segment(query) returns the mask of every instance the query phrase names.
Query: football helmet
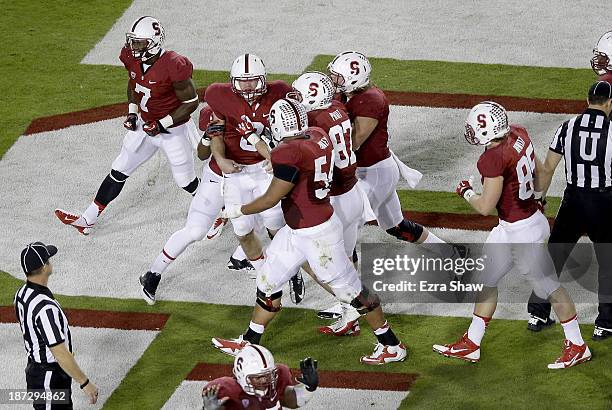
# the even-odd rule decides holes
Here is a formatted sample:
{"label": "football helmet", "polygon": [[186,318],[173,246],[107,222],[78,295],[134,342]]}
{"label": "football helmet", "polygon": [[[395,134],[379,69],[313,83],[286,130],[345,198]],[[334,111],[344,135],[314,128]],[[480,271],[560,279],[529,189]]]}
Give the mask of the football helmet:
{"label": "football helmet", "polygon": [[278,379],[278,371],[275,365],[274,359],[270,351],[262,346],[252,344],[248,344],[237,354],[234,361],[233,372],[237,381],[245,393],[262,398],[273,398],[276,394],[276,387]]}
{"label": "football helmet", "polygon": [[308,119],[306,109],[302,104],[295,100],[288,98],[284,98],[275,102],[270,109],[268,120],[273,139],[277,142],[281,142],[285,138],[298,136],[303,134],[308,127]]}
{"label": "football helmet", "polygon": [[478,104],[472,108],[468,115],[465,125],[465,131],[464,135],[467,142],[473,145],[489,145],[492,140],[501,138],[507,134],[510,130],[506,110],[500,104],[490,101],[486,101]]}
{"label": "football helmet", "polygon": [[263,60],[256,55],[247,53],[239,56],[233,62],[230,72],[230,80],[233,91],[241,96],[251,104],[258,98],[266,93],[267,89],[267,78],[265,66]]}
{"label": "football helmet", "polygon": [[604,34],[598,41],[593,51],[593,56],[591,60],[591,65],[593,70],[599,75],[603,75],[608,72],[612,72],[612,63],[610,60],[612,57],[612,30]]}
{"label": "football helmet", "polygon": [[365,55],[361,53],[353,51],[348,51],[338,54],[328,65],[328,70],[330,73],[330,77],[334,84],[338,92],[349,93],[368,85],[370,80],[371,65]]}
{"label": "football helmet", "polygon": [[292,83],[293,91],[287,94],[287,97],[298,101],[302,103],[308,111],[328,108],[331,104],[335,93],[335,87],[331,79],[324,73],[314,71],[312,72],[306,72],[299,77]]}
{"label": "football helmet", "polygon": [[165,37],[165,33],[162,25],[156,18],[149,16],[142,16],[133,22],[130,31],[126,33],[126,46],[132,53],[134,57],[144,62],[158,54],[162,48]]}

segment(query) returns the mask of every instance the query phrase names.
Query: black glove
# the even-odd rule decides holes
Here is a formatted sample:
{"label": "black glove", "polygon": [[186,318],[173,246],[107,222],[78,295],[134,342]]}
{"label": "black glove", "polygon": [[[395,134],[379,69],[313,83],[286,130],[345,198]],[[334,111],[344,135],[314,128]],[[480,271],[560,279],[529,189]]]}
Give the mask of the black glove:
{"label": "black glove", "polygon": [[160,133],[167,133],[167,132],[164,127],[163,127],[159,121],[151,121],[145,124],[144,123],[143,130],[150,136],[155,136],[159,134]]}
{"label": "black glove", "polygon": [[125,128],[131,131],[135,131],[137,126],[137,120],[138,116],[134,113],[129,113],[131,114],[128,114],[126,119],[123,124]]}
{"label": "black glove", "polygon": [[300,365],[301,375],[296,379],[300,382],[305,385],[308,391],[313,392],[317,389],[319,382],[319,378],[317,370],[317,360],[308,357],[300,361]]}

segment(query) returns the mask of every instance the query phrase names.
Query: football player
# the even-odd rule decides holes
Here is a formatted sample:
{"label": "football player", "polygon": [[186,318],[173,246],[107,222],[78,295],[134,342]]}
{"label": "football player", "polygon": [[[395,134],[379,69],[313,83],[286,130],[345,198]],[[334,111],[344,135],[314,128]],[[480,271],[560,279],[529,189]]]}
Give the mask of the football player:
{"label": "football player", "polygon": [[603,81],[612,82],[612,30],[603,34],[601,38],[597,42],[596,46],[593,50],[593,56],[591,60],[591,66],[595,73],[599,76],[598,80]]}
{"label": "football player", "polygon": [[[509,126],[506,110],[495,102],[486,101],[474,106],[468,115],[465,127],[465,138],[470,144],[484,146],[485,150],[478,160],[477,166],[483,180],[483,190],[481,194],[475,193],[469,180],[462,180],[455,190],[480,214],[489,215],[496,209],[499,216],[499,223],[488,235],[484,249],[488,259],[487,267],[476,281],[484,284],[483,291],[478,294],[471,323],[466,333],[455,343],[433,346],[433,350],[445,356],[473,362],[480,361],[480,346],[487,326],[495,311],[497,303],[497,284],[511,270],[515,262],[533,283],[537,295],[550,301],[562,325],[565,337],[562,355],[554,362],[548,365],[548,369],[564,369],[590,360],[592,354],[581,336],[574,303],[569,295],[559,282],[551,259],[544,244],[550,234],[550,228],[546,217],[540,212],[535,190],[534,175],[542,166],[535,156],[534,148],[525,129],[517,125]],[[510,244],[530,244],[514,246]]]}
{"label": "football player", "polygon": [[[261,58],[253,54],[244,54],[235,59],[231,67],[229,83],[213,83],[206,89],[205,99],[220,120],[219,124],[224,127],[224,131],[212,139],[211,151],[224,177],[224,185],[237,188],[228,190],[237,196],[236,198],[225,198],[226,203],[245,203],[263,194],[271,182],[271,176],[265,168],[269,167],[270,151],[264,138],[269,125],[267,115],[273,103],[282,98],[292,89],[283,81],[267,81],[266,68]],[[256,215],[245,215],[232,220],[233,229],[247,257],[256,270],[263,265],[263,253],[261,243],[255,233]],[[271,237],[285,224],[282,211],[279,205],[263,211],[259,216]],[[303,282],[298,274],[293,280],[301,284],[299,296],[303,296]]]}
{"label": "football player", "polygon": [[258,344],[266,327],[281,308],[282,288],[300,266],[307,261],[321,283],[327,283],[339,300],[351,304],[366,320],[374,331],[378,342],[373,353],[361,358],[363,364],[378,365],[405,360],[408,350],[398,339],[384,318],[379,297],[363,286],[356,270],[346,253],[343,240],[343,227],[330,204],[329,195],[334,169],[334,147],[326,133],[321,128],[308,128],[308,118],[305,108],[294,99],[282,99],[274,104],[270,110],[269,119],[273,138],[281,144],[274,149],[271,157],[274,176],[269,188],[263,195],[244,205],[226,202],[225,215],[230,218],[256,214],[282,203],[282,209],[287,223],[274,237],[266,252],[263,266],[257,270],[257,283],[256,304],[247,331],[236,339],[212,338],[214,347],[229,355],[235,355],[250,343]]}
{"label": "football player", "polygon": [[123,124],[128,131],[123,141],[121,151],[112,164],[110,173],[101,184],[93,201],[80,216],[60,209],[55,209],[55,214],[62,222],[75,228],[82,234],[88,235],[102,212],[120,193],[128,177],[141,165],[148,160],[161,148],[166,155],[176,183],[191,195],[195,195],[199,182],[195,174],[191,139],[197,139],[197,130],[190,116],[198,107],[198,98],[195,85],[192,79],[193,64],[185,57],[175,52],[163,48],[165,33],[158,19],[148,16],[139,17],[131,26],[119,57],[129,74],[127,92],[129,105],[127,117]]}
{"label": "football player", "polygon": [[[364,202],[365,194],[357,182],[356,173],[356,156],[352,146],[352,125],[344,104],[334,99],[335,89],[333,82],[327,75],[319,72],[305,72],[292,83],[293,91],[287,96],[302,103],[308,113],[308,126],[321,128],[329,136],[334,148],[335,156],[334,168],[329,195],[331,204],[343,227],[343,236],[346,254],[356,263],[356,253],[355,249],[359,232],[364,223]],[[360,315],[350,304],[342,303],[343,314],[340,319],[331,325],[320,327],[319,331],[324,334],[345,335],[358,335],[360,331],[358,319]]]}
{"label": "football player", "polygon": [[270,351],[262,346],[253,344],[246,347],[235,357],[233,369],[234,377],[221,377],[208,382],[202,392],[203,402],[203,410],[239,410],[247,408],[253,410],[279,408],[298,408],[304,406],[312,397],[319,384],[319,379],[317,371],[317,361],[310,358],[306,358],[300,362],[301,375],[295,379],[299,382],[295,385],[289,368],[283,364],[275,364],[274,358]]}

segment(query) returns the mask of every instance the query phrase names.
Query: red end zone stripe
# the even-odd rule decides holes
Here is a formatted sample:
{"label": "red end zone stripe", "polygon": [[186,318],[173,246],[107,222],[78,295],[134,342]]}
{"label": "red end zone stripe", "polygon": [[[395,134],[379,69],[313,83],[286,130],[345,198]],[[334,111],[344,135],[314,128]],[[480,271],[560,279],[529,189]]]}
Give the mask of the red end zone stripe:
{"label": "red end zone stripe", "polygon": [[[343,388],[365,390],[398,391],[409,391],[411,387],[414,383],[418,375],[413,373],[394,373],[372,372],[344,371],[331,371],[319,370],[320,387],[333,388]],[[232,375],[232,365],[223,364],[198,363],[188,375],[186,380],[191,381],[209,381],[220,377]],[[299,369],[291,369],[293,375],[296,376],[300,373]]]}
{"label": "red end zone stripe", "polygon": [[[71,326],[78,327],[109,328],[127,330],[161,330],[164,326],[170,315],[157,313],[125,312],[107,311],[80,309],[65,309],[65,313]],[[14,308],[13,306],[0,306],[0,323],[17,323]]]}
{"label": "red end zone stripe", "polygon": [[[497,216],[482,216],[478,214],[461,214],[437,212],[419,212],[405,211],[404,216],[424,226],[429,227],[468,230],[489,231],[499,224]],[[555,218],[547,218],[551,227]]]}
{"label": "red end zone stripe", "polygon": [[[586,102],[579,100],[540,99],[529,98],[494,96],[459,94],[427,93],[388,91],[384,91],[392,105],[450,108],[470,108],[481,101],[493,100],[503,105],[509,111],[522,111],[544,113],[559,113],[578,114],[586,108]],[[24,135],[61,129],[71,126],[85,124],[124,116],[127,112],[127,103],[119,103],[75,112],[34,119],[25,131]],[[203,99],[205,88],[198,90],[199,99]]]}

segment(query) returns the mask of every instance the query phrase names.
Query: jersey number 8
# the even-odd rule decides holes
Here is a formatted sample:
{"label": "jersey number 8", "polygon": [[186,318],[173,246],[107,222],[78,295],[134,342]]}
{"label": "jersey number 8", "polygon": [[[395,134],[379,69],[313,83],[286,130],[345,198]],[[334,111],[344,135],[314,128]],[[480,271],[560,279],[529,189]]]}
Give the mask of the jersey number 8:
{"label": "jersey number 8", "polygon": [[535,157],[533,145],[530,143],[526,150],[525,155],[522,156],[517,163],[516,169],[519,185],[519,199],[524,200],[530,199],[534,192],[534,183],[533,176],[535,169]]}

